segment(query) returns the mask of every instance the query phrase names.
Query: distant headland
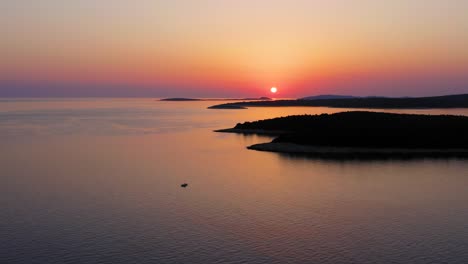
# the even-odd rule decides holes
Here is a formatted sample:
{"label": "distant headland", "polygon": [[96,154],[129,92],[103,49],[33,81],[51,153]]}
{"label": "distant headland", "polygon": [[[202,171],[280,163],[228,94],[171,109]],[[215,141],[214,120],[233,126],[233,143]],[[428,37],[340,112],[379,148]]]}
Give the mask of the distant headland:
{"label": "distant headland", "polygon": [[259,101],[240,102],[230,103],[211,106],[208,108],[213,109],[244,109],[247,107],[286,107],[290,106],[309,107],[324,107],[347,108],[387,109],[414,109],[437,108],[468,108],[468,94],[461,94],[457,95],[452,95],[428,97],[402,97],[398,98],[380,97],[359,97],[345,96],[329,95],[301,98],[303,99],[289,100]]}
{"label": "distant headland", "polygon": [[234,128],[221,130],[216,132],[229,132],[249,134],[268,134],[277,136],[274,140],[268,143],[258,144],[247,147],[254,150],[332,157],[349,157],[370,156],[374,157],[387,156],[432,156],[436,157],[457,156],[468,157],[468,116],[398,114],[358,111],[329,114],[290,116],[251,122],[239,123]]}
{"label": "distant headland", "polygon": [[163,98],[165,99],[160,99],[160,101],[202,101],[202,99],[192,98]]}
{"label": "distant headland", "polygon": [[267,97],[261,97],[257,98],[168,98],[160,99],[160,101],[265,101],[272,100],[271,98]]}
{"label": "distant headland", "polygon": [[358,97],[347,95],[338,95],[326,94],[324,95],[319,95],[311,96],[300,98],[300,100],[316,100],[333,99],[343,99],[360,98]]}

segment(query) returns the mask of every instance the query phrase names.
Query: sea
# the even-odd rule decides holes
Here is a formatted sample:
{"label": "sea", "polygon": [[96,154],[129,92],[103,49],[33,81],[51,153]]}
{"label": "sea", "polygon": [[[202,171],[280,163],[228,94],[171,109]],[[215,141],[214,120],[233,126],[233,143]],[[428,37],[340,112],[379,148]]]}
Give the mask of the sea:
{"label": "sea", "polygon": [[[217,101],[165,102],[152,98],[38,98],[0,99],[0,264],[61,263],[314,263],[393,263],[410,264],[445,263],[468,264],[468,159],[348,159],[335,160],[247,150],[248,145],[271,141],[272,137],[213,132],[213,130],[232,127],[239,123],[288,115],[332,113],[353,110],[321,107],[259,107],[240,110],[206,109]],[[436,109],[396,110],[389,109],[380,111],[403,113],[468,115],[468,109]]]}

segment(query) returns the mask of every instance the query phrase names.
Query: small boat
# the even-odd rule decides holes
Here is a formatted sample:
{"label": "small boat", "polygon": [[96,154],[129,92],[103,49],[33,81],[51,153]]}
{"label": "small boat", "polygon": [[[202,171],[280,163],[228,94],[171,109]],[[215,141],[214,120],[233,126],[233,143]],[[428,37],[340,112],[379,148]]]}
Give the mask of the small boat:
{"label": "small boat", "polygon": [[189,185],[187,183],[183,183],[182,185],[181,183],[181,187],[185,188]]}

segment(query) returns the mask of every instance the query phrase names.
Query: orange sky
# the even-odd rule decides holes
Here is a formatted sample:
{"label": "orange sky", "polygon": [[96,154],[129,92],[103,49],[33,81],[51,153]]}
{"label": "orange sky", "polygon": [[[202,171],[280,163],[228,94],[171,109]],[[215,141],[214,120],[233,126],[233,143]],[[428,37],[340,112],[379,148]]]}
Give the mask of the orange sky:
{"label": "orange sky", "polygon": [[[279,88],[278,96],[295,97],[323,93],[335,93],[361,95],[426,95],[468,92],[468,16],[468,1],[394,1],[387,3],[372,1],[220,1],[140,1],[136,3],[129,1],[81,1],[75,3],[46,0],[39,3],[18,1],[0,4],[0,32],[2,36],[0,70],[0,95],[45,95],[93,95],[92,88],[106,86],[101,95],[114,96],[112,85],[120,86],[118,95],[139,96],[249,96],[266,95],[271,85]],[[34,88],[34,84],[40,82],[61,84],[51,92],[44,88]],[[29,84],[25,86],[5,87],[5,81]],[[66,84],[75,84],[72,89]]]}

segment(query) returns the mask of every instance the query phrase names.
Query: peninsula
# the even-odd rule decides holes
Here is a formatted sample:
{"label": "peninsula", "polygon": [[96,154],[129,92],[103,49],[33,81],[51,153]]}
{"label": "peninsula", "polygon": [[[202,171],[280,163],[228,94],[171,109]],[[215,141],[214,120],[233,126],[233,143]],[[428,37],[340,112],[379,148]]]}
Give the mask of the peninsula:
{"label": "peninsula", "polygon": [[320,156],[399,156],[403,155],[410,156],[468,156],[468,116],[398,114],[375,112],[353,111],[330,114],[290,116],[252,122],[239,123],[234,128],[216,131],[255,134],[268,134],[278,136],[270,142],[247,147],[254,150],[290,153],[302,153]]}
{"label": "peninsula", "polygon": [[329,99],[307,97],[302,99],[290,100],[256,101],[238,102],[216,105],[209,107],[211,109],[243,109],[247,107],[285,107],[289,106],[308,107],[325,107],[348,108],[386,109],[402,109],[447,108],[468,108],[468,94],[461,94],[457,95],[452,95],[429,97],[403,97],[399,98],[377,97],[345,97]]}
{"label": "peninsula", "polygon": [[265,101],[272,100],[271,98],[267,97],[260,97],[258,98],[202,98],[204,99],[198,98],[168,98],[160,99],[160,101]]}

